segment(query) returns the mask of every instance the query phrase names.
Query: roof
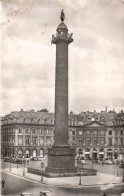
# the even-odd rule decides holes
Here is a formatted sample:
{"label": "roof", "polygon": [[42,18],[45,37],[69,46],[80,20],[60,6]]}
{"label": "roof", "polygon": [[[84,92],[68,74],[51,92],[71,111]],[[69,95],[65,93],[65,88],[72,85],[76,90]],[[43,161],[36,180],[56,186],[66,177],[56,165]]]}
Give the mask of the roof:
{"label": "roof", "polygon": [[58,26],[57,29],[67,29],[67,25],[66,27],[65,23],[61,22]]}

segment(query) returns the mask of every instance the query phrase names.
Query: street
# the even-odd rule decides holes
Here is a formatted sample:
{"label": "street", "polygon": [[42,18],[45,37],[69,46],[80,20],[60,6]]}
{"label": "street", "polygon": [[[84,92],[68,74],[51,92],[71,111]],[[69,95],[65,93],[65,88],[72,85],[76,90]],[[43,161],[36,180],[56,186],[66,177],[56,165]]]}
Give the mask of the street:
{"label": "street", "polygon": [[[18,177],[12,174],[10,174],[2,172],[1,178],[5,180],[5,186],[6,187],[2,188],[2,192],[1,195],[8,195],[12,196],[17,195],[15,196],[20,196],[21,192],[28,192],[33,193],[34,196],[36,196],[40,194],[40,191],[46,190],[50,190],[53,192],[53,196],[76,196],[74,195],[81,196],[85,196],[89,195],[93,196],[100,195],[102,196],[103,195],[103,191],[100,190],[100,186],[94,187],[84,187],[78,188],[60,187],[54,187],[46,185],[44,185],[38,182],[34,182],[31,180],[26,179],[22,177]],[[106,190],[107,196],[120,196],[123,191],[124,193],[124,189],[123,185],[118,185],[120,186],[114,186],[113,188]]]}

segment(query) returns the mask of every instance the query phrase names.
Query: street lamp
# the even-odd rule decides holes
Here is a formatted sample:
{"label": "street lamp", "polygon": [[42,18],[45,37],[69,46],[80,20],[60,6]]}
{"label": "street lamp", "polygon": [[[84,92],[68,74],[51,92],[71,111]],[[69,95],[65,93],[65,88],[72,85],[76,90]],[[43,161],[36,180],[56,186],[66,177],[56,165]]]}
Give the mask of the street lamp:
{"label": "street lamp", "polygon": [[45,163],[41,162],[42,173],[41,177],[41,181],[43,181],[43,172],[44,164]]}

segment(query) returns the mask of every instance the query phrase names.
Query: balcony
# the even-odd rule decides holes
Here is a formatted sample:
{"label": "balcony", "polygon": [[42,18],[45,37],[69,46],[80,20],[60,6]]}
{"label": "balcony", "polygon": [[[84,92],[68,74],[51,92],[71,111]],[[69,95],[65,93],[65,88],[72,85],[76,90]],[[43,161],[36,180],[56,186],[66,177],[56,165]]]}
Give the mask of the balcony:
{"label": "balcony", "polygon": [[53,35],[52,34],[52,39],[51,44],[54,43],[55,43],[59,40],[64,40],[70,43],[71,42],[73,41],[72,36],[74,34],[71,33],[70,35],[69,33],[65,34],[62,32],[58,33],[57,33]]}

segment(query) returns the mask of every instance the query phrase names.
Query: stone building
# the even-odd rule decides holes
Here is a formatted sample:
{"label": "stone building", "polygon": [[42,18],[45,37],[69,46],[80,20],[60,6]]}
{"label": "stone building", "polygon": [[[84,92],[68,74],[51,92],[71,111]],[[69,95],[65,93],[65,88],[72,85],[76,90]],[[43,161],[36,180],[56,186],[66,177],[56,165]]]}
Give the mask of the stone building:
{"label": "stone building", "polygon": [[[88,112],[82,112],[79,114],[74,114],[71,112],[68,117],[68,142],[71,146],[76,148],[77,155],[79,154],[86,158],[104,158],[111,157],[118,158],[122,159],[124,154],[124,112],[117,113],[114,111],[110,111],[92,112],[86,111]],[[1,118],[2,125],[1,126],[1,153],[3,156],[32,157],[42,157],[47,153],[47,149],[53,145],[54,141],[54,114],[50,113],[46,110],[42,110],[36,112],[32,110],[30,111],[24,111],[22,110],[18,112],[13,112]]]}

